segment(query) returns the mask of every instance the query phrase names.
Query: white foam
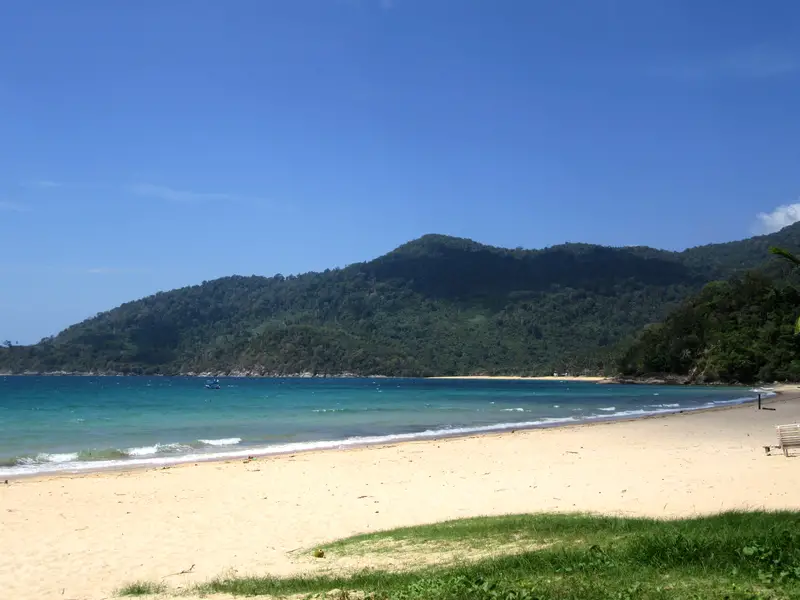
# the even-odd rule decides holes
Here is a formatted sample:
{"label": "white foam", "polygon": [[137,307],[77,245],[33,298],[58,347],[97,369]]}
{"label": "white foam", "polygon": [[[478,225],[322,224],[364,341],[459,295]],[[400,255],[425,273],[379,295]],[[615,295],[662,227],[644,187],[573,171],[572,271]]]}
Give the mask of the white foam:
{"label": "white foam", "polygon": [[156,454],[158,451],[158,443],[157,445],[142,447],[137,447],[131,448],[124,450],[124,453],[130,456],[146,456]]}
{"label": "white foam", "polygon": [[506,412],[524,412],[525,410],[524,408],[518,407],[516,408],[509,408],[501,409],[501,411]]}
{"label": "white foam", "polygon": [[114,460],[92,461],[72,461],[60,463],[19,465],[11,468],[0,468],[0,476],[10,476],[60,471],[80,472],[80,471],[109,469],[130,466],[162,466],[182,463],[286,454],[312,450],[326,450],[413,440],[447,437],[513,429],[562,424],[575,421],[573,417],[565,418],[549,418],[531,422],[505,423],[484,426],[427,430],[422,432],[375,436],[356,437],[338,440],[327,440],[312,442],[299,442],[229,451],[202,453],[198,452],[168,456],[157,456],[159,449],[152,453],[152,449],[181,446],[177,444],[168,444],[129,449],[126,453],[137,458]]}
{"label": "white foam", "polygon": [[49,463],[66,463],[77,460],[80,455],[77,453],[40,453],[34,457],[25,457],[18,460],[20,465],[39,465]]}
{"label": "white foam", "polygon": [[151,454],[155,454],[158,450],[158,443],[154,446],[143,446],[139,448],[129,448],[123,452],[129,456],[148,456]]}
{"label": "white foam", "polygon": [[[161,444],[130,449],[125,452],[132,458],[97,461],[78,461],[78,453],[42,454],[14,467],[0,467],[0,476],[14,476],[53,472],[75,472],[137,466],[162,466],[190,462],[244,458],[251,456],[265,456],[313,450],[324,450],[425,439],[459,436],[506,430],[554,426],[577,422],[612,420],[618,418],[645,416],[703,409],[704,405],[688,408],[660,408],[652,410],[638,409],[584,417],[545,418],[534,421],[507,423],[470,427],[457,427],[381,436],[354,437],[345,439],[287,443],[268,446],[213,452],[191,452],[192,447],[179,444]],[[724,401],[710,402],[714,406],[739,404],[755,400],[751,396]],[[39,457],[47,457],[46,461],[39,462]]]}
{"label": "white foam", "polygon": [[649,411],[642,409],[633,410],[616,412],[608,416],[617,417],[621,417],[638,415],[642,415],[655,414],[662,411]]}
{"label": "white foam", "polygon": [[177,443],[163,444],[158,443],[152,446],[136,447],[130,448],[123,451],[126,455],[136,457],[149,456],[161,453],[175,453],[191,449],[192,447]]}
{"label": "white foam", "polygon": [[207,439],[203,439],[197,440],[203,444],[211,446],[227,446],[236,445],[241,443],[242,439],[237,437],[235,438]]}
{"label": "white foam", "polygon": [[599,408],[599,410],[608,412],[612,412],[616,410],[616,407],[612,406],[610,407],[605,407]]}
{"label": "white foam", "polygon": [[54,453],[50,454],[40,455],[36,458],[42,461],[42,457],[46,457],[46,462],[59,463],[64,463],[72,461],[77,459],[79,455],[78,453]]}

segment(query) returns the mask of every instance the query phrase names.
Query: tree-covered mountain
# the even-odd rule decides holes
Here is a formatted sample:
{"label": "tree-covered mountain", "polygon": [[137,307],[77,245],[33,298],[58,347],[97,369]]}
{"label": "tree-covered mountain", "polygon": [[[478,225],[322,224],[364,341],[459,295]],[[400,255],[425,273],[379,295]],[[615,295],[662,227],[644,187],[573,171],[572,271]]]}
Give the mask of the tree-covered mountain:
{"label": "tree-covered mountain", "polygon": [[[618,367],[621,375],[639,378],[666,375],[683,377],[687,382],[698,383],[719,382],[740,383],[800,380],[800,271],[800,258],[781,246],[770,248],[771,252],[795,268],[787,269],[785,262],[775,261],[727,280],[713,282],[668,315],[662,323],[646,327],[620,356]],[[758,244],[757,249],[767,255],[765,245]]]}
{"label": "tree-covered mountain", "polygon": [[689,381],[698,383],[711,382],[746,383],[757,381],[800,381],[800,336],[795,334],[795,321],[800,310],[800,293],[795,286],[782,281],[776,282],[754,271],[729,280],[710,283],[697,295],[669,315],[663,323],[647,327],[620,358],[619,365],[622,375],[638,377],[655,376],[663,374],[686,376]]}
{"label": "tree-covered mountain", "polygon": [[256,374],[337,374],[432,375],[513,373],[526,374],[616,370],[619,343],[632,338],[643,326],[658,322],[707,283],[765,264],[769,245],[800,246],[800,226],[791,226],[774,235],[674,252],[641,247],[611,248],[585,244],[568,244],[540,250],[501,249],[458,238],[429,234],[374,260],[324,272],[284,277],[228,277],[147,297],[95,316],[33,346],[0,349],[0,370],[15,372],[87,371],[132,373],[245,372]]}

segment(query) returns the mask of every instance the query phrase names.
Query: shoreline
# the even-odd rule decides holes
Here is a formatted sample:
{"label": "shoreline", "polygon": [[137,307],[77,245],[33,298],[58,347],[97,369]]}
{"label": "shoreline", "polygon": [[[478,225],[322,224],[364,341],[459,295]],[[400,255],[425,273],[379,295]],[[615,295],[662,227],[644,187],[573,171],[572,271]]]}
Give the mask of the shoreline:
{"label": "shoreline", "polygon": [[[776,445],[774,425],[800,421],[800,391],[795,387],[767,400],[774,411],[757,411],[752,404],[739,404],[635,419],[575,424],[571,426],[349,448],[339,452],[313,451],[247,460],[229,460],[168,467],[51,475],[13,480],[0,488],[3,511],[0,543],[11,550],[0,558],[0,585],[8,597],[95,600],[110,597],[121,584],[135,580],[165,581],[176,591],[226,573],[290,576],[323,571],[331,564],[311,558],[302,550],[352,535],[468,517],[547,512],[671,518],[712,514],[732,510],[798,510],[800,477],[796,462],[777,452],[765,456],[764,445]],[[366,553],[353,568],[370,568],[378,558]]]}
{"label": "shoreline", "polygon": [[601,376],[524,376],[506,375],[500,376],[478,375],[469,375],[465,376],[436,376],[428,377],[425,379],[438,380],[485,380],[489,381],[493,380],[504,381],[544,381],[585,382],[591,383],[606,382],[614,383],[614,378]]}
{"label": "shoreline", "polygon": [[295,379],[299,378],[332,379],[354,378],[359,379],[384,379],[392,377],[384,375],[359,375],[352,373],[328,374],[315,374],[308,372],[282,374],[253,371],[234,371],[225,373],[213,372],[191,372],[170,374],[158,373],[146,374],[117,372],[113,371],[109,372],[56,371],[38,372],[31,371],[19,372],[8,372],[0,371],[0,377],[94,377],[125,378],[131,377],[158,378],[164,377],[185,378],[241,378],[264,379]]}
{"label": "shoreline", "polygon": [[315,374],[310,372],[296,373],[266,373],[255,371],[236,371],[224,373],[214,372],[191,372],[172,374],[139,374],[115,372],[69,372],[65,371],[16,373],[0,371],[0,377],[11,377],[15,378],[40,377],[152,378],[181,378],[204,379],[216,378],[231,379],[357,379],[361,380],[374,379],[421,380],[508,381],[535,381],[564,382],[627,385],[648,385],[686,387],[716,387],[749,388],[763,386],[796,386],[800,387],[800,383],[782,382],[729,383],[721,381],[701,382],[692,381],[686,376],[669,375],[640,377],[571,375],[558,376],[550,375],[531,376],[525,375],[462,375],[430,376],[395,376],[378,374],[362,375],[351,373]]}
{"label": "shoreline", "polygon": [[[146,458],[136,458],[80,462],[78,467],[3,474],[1,478],[10,481],[25,480],[65,476],[76,477],[109,472],[141,471],[178,468],[192,465],[222,463],[237,460],[248,461],[293,455],[336,452],[419,443],[434,442],[455,439],[470,439],[550,429],[564,429],[661,418],[685,414],[727,410],[756,403],[757,398],[738,398],[722,401],[712,406],[666,408],[634,414],[596,415],[581,419],[568,417],[546,421],[492,424],[453,431],[441,430],[329,440],[320,440],[264,446],[241,447],[231,446],[228,452],[222,450],[215,452]],[[781,394],[795,391],[800,393],[800,384],[779,388],[764,390],[763,405],[780,399]]]}
{"label": "shoreline", "polygon": [[427,376],[406,377],[377,374],[362,375],[354,373],[329,373],[315,374],[310,372],[290,373],[267,373],[255,371],[209,372],[190,372],[171,374],[156,373],[152,374],[140,374],[116,372],[99,372],[59,371],[37,372],[29,371],[16,373],[0,371],[0,377],[154,377],[207,378],[242,378],[265,379],[293,379],[302,378],[325,379],[421,379],[444,380],[518,380],[563,381],[585,381],[592,382],[608,380],[613,381],[616,377],[596,376],[561,376],[545,375],[539,376],[517,375],[501,375],[497,376],[485,375]]}

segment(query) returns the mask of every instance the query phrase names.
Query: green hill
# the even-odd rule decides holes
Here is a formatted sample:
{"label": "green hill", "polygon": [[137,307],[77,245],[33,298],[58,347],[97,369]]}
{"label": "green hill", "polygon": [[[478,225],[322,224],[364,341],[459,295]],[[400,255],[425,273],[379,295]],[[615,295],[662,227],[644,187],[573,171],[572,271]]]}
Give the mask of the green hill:
{"label": "green hill", "polygon": [[619,344],[632,339],[643,326],[658,322],[709,282],[765,264],[770,244],[800,247],[800,226],[791,226],[774,235],[671,252],[642,247],[613,248],[570,243],[541,250],[501,249],[458,238],[429,234],[374,260],[324,272],[284,277],[228,277],[136,300],[84,321],[37,345],[0,349],[0,370],[15,372],[88,371],[110,373],[171,374],[195,372],[270,374],[376,374],[409,376],[484,373],[544,374],[556,371],[616,371]]}
{"label": "green hill", "polygon": [[701,293],[670,314],[663,323],[646,328],[620,359],[619,365],[622,375],[640,377],[665,374],[686,376],[690,382],[712,382],[747,383],[757,381],[800,381],[800,336],[794,335],[794,323],[800,310],[800,294],[795,286],[780,281],[776,283],[759,273],[749,273],[728,281],[714,282],[706,286]]}

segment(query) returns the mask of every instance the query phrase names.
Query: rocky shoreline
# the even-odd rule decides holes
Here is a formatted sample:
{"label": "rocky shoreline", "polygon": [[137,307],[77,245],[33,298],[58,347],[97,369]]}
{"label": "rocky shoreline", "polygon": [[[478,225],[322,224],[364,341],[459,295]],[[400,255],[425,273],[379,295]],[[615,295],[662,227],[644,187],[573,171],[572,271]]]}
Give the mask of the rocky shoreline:
{"label": "rocky shoreline", "polygon": [[[108,371],[104,372],[97,371],[81,372],[62,371],[42,372],[27,371],[22,373],[0,372],[0,377],[17,376],[59,376],[92,377],[184,377],[211,378],[227,377],[236,378],[315,378],[319,379],[368,378],[388,378],[389,376],[377,374],[339,373],[335,374],[306,372],[294,373],[266,372],[262,370],[249,370],[186,372],[166,375],[162,374],[137,374]],[[615,384],[624,385],[668,385],[733,386],[750,384],[715,382],[706,382],[687,376],[662,374],[644,377],[627,377],[619,376],[606,378],[595,383],[602,385]],[[771,385],[779,382],[763,382]],[[524,375],[521,380],[529,377]]]}
{"label": "rocky shoreline", "polygon": [[15,376],[63,376],[86,377],[190,377],[207,378],[224,377],[247,378],[388,378],[384,375],[361,375],[354,373],[326,374],[308,372],[294,373],[273,373],[260,371],[236,370],[235,371],[215,372],[210,371],[198,372],[193,371],[171,374],[146,374],[126,373],[110,371],[94,371],[84,372],[62,371],[43,372],[27,371],[19,373],[9,372],[0,372],[0,377]]}
{"label": "rocky shoreline", "polygon": [[[392,376],[376,374],[361,374],[349,372],[339,373],[323,373],[303,372],[293,373],[271,372],[260,369],[236,369],[229,371],[190,371],[166,374],[162,373],[153,373],[149,374],[111,371],[26,371],[22,372],[0,371],[0,377],[17,376],[64,376],[87,377],[181,377],[217,378],[222,377],[245,378],[388,378]],[[689,375],[656,374],[648,376],[630,377],[618,375],[606,377],[595,383],[600,384],[640,385],[692,385],[718,386],[731,385],[749,385],[735,382],[704,381],[702,377],[696,377]],[[460,376],[420,376],[420,378],[443,378],[458,379]],[[523,379],[536,379],[536,375],[507,376],[507,377]],[[773,384],[779,382],[755,382]],[[487,379],[494,378],[487,375]]]}

